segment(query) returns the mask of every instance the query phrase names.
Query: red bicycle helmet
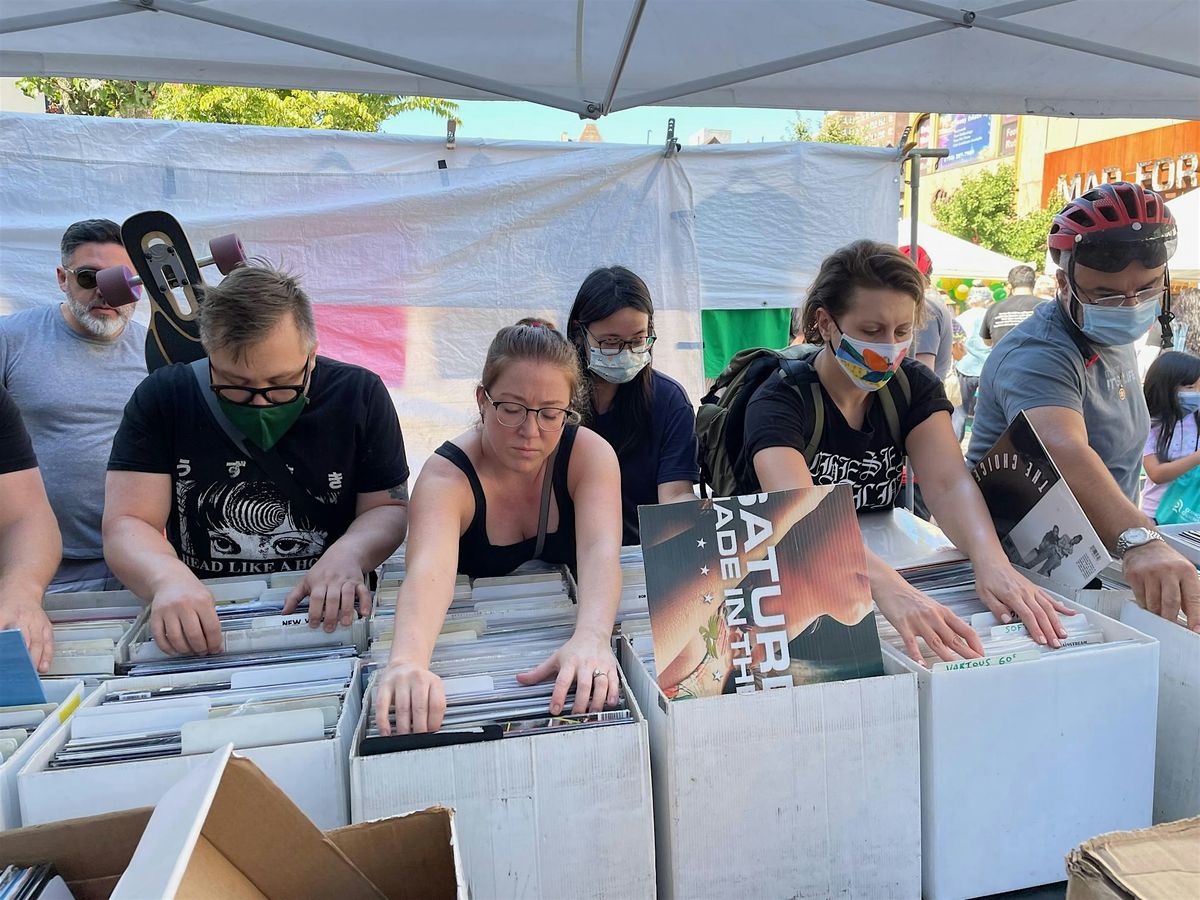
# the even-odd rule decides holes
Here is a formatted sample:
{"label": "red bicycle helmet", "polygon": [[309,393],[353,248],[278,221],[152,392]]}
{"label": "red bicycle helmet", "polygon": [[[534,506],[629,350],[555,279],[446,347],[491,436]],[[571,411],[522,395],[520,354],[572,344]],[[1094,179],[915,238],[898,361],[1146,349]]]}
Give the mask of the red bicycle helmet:
{"label": "red bicycle helmet", "polygon": [[[917,248],[915,262],[917,268],[924,276],[929,276],[932,270],[932,260],[926,251],[919,244]],[[912,258],[910,245],[903,245],[898,248],[900,252]]]}
{"label": "red bicycle helmet", "polygon": [[1150,268],[1165,265],[1174,252],[1177,244],[1177,228],[1173,216],[1160,195],[1138,184],[1119,182],[1100,185],[1071,201],[1054,217],[1048,238],[1048,248],[1056,265],[1063,253],[1072,253],[1077,264],[1106,272],[1119,272],[1135,260]]}

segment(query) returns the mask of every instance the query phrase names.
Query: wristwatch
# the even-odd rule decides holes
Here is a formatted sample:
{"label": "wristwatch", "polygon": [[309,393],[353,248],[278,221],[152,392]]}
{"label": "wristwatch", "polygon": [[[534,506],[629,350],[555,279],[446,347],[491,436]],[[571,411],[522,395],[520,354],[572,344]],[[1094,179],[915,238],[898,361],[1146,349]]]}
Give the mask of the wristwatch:
{"label": "wristwatch", "polygon": [[1116,543],[1115,554],[1118,559],[1123,559],[1130,550],[1155,541],[1163,541],[1162,535],[1151,529],[1143,527],[1135,527],[1123,531],[1118,538]]}

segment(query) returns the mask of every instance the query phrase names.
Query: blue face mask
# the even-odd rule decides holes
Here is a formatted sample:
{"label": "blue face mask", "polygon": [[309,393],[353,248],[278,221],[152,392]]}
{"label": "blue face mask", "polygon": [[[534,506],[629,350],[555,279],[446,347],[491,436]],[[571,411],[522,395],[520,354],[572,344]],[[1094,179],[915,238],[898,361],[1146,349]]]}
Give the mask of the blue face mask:
{"label": "blue face mask", "polygon": [[1189,415],[1200,411],[1200,391],[1180,391],[1177,396],[1180,407],[1185,415]]}
{"label": "blue face mask", "polygon": [[589,368],[592,372],[608,382],[616,384],[624,384],[632,380],[650,361],[649,350],[638,354],[626,348],[614,356],[606,356],[597,348],[589,346]]}
{"label": "blue face mask", "polygon": [[1130,344],[1143,336],[1148,332],[1159,313],[1159,304],[1154,302],[1145,302],[1136,306],[1104,307],[1083,303],[1083,321],[1080,329],[1093,343],[1103,346],[1120,346]]}

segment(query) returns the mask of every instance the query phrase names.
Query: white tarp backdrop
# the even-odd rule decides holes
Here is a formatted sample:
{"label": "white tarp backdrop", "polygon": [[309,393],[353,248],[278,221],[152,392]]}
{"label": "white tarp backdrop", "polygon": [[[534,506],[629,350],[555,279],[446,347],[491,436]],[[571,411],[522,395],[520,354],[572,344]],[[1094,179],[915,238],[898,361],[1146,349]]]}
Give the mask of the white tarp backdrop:
{"label": "white tarp backdrop", "polygon": [[701,389],[700,307],[795,306],[825,253],[857,237],[892,239],[899,194],[898,165],[892,150],[801,144],[753,145],[747,148],[688,148],[667,159],[659,149],[634,146],[461,141],[452,152],[441,141],[331,132],[46,115],[3,115],[0,126],[0,313],[61,300],[54,278],[61,232],[71,221],[100,215],[119,221],[142,209],[165,209],[180,219],[200,256],[208,239],[234,230],[251,252],[298,272],[316,305],[323,352],[376,370],[394,392],[412,459],[419,463],[437,444],[468,426],[485,350],[496,329],[527,314],[549,315],[562,327],[580,281],[596,265],[625,264],[645,278],[656,304],[656,365],[683,382],[695,401]]}
{"label": "white tarp backdrop", "polygon": [[679,105],[1183,118],[1200,118],[1200,3],[1190,0],[886,0],[370,0],[0,0],[0,75],[63,75],[392,93],[463,99],[519,98],[592,116],[659,102]]}

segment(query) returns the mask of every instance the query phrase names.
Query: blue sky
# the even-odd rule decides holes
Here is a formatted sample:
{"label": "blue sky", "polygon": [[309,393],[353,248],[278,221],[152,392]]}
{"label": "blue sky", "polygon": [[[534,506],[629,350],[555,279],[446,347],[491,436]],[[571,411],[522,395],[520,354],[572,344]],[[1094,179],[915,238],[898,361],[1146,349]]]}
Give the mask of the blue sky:
{"label": "blue sky", "polygon": [[[595,122],[606,143],[661,144],[665,142],[667,119],[676,118],[676,138],[683,144],[691,134],[705,128],[732,130],[733,143],[781,141],[796,115],[796,110],[675,107],[656,106],[620,111]],[[587,123],[575,114],[530,103],[513,101],[461,101],[458,116],[464,122],[457,131],[459,138],[483,138],[540,141],[558,141],[564,130],[574,141]],[[408,112],[392,118],[383,124],[384,132],[419,136],[439,136],[445,133],[445,122],[426,112]],[[806,111],[801,114],[817,128],[823,113]]]}

